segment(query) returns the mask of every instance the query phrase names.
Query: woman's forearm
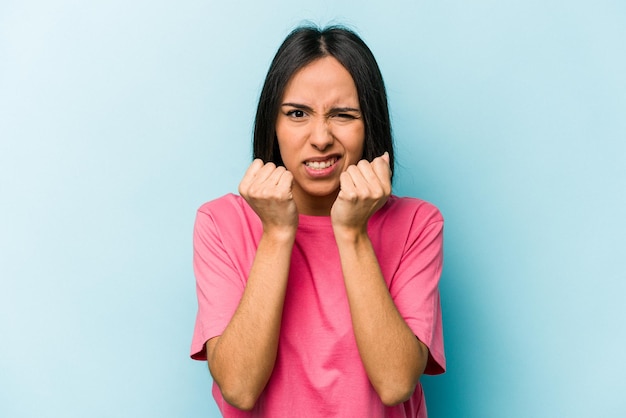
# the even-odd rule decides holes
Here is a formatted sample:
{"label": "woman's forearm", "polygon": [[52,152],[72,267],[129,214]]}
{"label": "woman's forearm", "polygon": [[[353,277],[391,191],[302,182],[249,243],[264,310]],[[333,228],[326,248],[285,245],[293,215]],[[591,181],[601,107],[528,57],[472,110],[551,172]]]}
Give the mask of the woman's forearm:
{"label": "woman's forearm", "polygon": [[207,352],[210,371],[225,400],[232,405],[241,409],[251,409],[264,388],[272,372],[276,357],[284,301],[291,255],[295,234],[291,233],[264,233],[259,243],[256,254],[242,298],[231,320],[221,336],[213,338],[207,342]]}
{"label": "woman's forearm", "polygon": [[428,356],[428,349],[416,337],[399,313],[388,290],[369,237],[364,232],[340,233],[336,231],[335,235],[339,250],[344,278],[358,350],[371,383],[383,402],[388,405],[394,405],[406,400],[411,396],[420,377],[424,370]]}

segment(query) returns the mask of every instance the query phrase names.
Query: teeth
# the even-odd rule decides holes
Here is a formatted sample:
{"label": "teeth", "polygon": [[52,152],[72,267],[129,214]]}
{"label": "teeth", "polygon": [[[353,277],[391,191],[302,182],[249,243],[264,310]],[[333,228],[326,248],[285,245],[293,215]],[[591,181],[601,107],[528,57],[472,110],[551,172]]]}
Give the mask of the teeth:
{"label": "teeth", "polygon": [[314,169],[319,170],[327,168],[331,166],[336,162],[336,158],[331,158],[330,160],[324,161],[316,161],[310,162],[312,161],[306,162],[307,166]]}

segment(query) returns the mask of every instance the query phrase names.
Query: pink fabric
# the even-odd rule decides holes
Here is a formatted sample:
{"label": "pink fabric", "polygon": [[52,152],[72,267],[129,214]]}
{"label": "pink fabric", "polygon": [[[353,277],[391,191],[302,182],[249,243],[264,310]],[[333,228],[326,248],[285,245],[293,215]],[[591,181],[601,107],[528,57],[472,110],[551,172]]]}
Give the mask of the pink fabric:
{"label": "pink fabric", "polygon": [[[301,216],[293,252],[284,309],[277,360],[270,381],[252,411],[241,411],[224,402],[217,385],[213,385],[213,394],[224,417],[427,417],[421,384],[407,402],[394,407],[385,407],[369,382],[356,347],[338,253],[329,217]],[[436,207],[419,199],[391,197],[387,204],[371,218],[367,228],[391,295],[402,316],[418,338],[429,347],[430,355],[426,374],[442,374],[445,369],[441,315],[438,285],[442,266],[443,219]],[[205,343],[209,338],[221,335],[231,318],[243,293],[262,230],[258,217],[241,197],[230,194],[202,206],[198,211],[194,233],[194,266],[199,306],[191,350],[191,358],[206,361]]]}

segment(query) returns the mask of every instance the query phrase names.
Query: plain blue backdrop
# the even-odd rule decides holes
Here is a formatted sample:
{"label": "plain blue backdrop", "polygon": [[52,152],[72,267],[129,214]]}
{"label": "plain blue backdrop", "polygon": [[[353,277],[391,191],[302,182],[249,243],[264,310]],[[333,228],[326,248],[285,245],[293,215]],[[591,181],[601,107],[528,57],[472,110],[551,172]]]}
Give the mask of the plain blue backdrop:
{"label": "plain blue backdrop", "polygon": [[251,127],[260,87],[273,53],[289,31],[306,19],[318,24],[343,23],[357,30],[375,53],[387,83],[397,145],[396,194],[418,196],[437,204],[446,218],[445,269],[441,283],[448,371],[444,376],[423,377],[431,418],[626,417],[625,377],[626,314],[623,300],[626,293],[626,4],[622,1],[451,1],[319,2],[250,1],[4,0],[0,5],[0,416],[9,418],[52,417],[217,417],[206,366],[188,358],[196,305],[191,258],[191,235],[196,207],[235,188],[250,160]]}

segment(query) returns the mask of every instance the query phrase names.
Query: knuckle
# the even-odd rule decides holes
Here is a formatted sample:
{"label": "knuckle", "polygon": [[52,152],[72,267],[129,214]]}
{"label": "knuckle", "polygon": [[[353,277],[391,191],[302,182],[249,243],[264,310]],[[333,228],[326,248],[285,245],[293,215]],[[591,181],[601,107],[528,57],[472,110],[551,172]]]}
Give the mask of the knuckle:
{"label": "knuckle", "polygon": [[275,190],[274,190],[270,188],[262,188],[260,191],[260,195],[264,200],[268,200],[274,198],[275,198]]}
{"label": "knuckle", "polygon": [[383,198],[385,195],[384,190],[383,190],[379,188],[372,193],[372,197],[376,200]]}
{"label": "knuckle", "polygon": [[262,198],[263,196],[263,188],[262,188],[255,184],[256,185],[251,185],[249,189],[248,188],[248,193],[251,197],[258,198]]}
{"label": "knuckle", "polygon": [[347,201],[353,202],[357,201],[359,196],[358,195],[356,191],[353,190],[345,192],[345,197]]}

